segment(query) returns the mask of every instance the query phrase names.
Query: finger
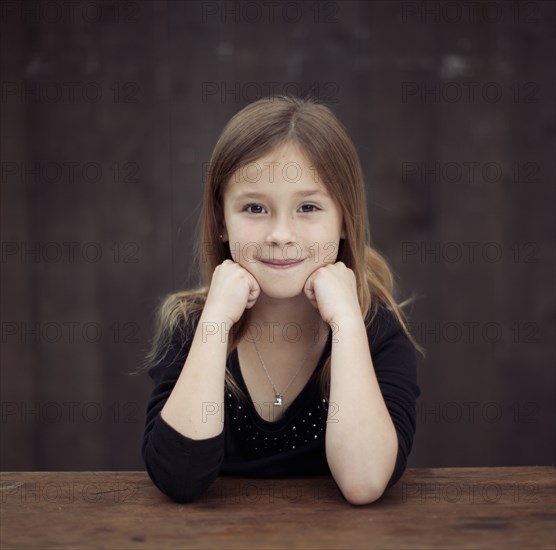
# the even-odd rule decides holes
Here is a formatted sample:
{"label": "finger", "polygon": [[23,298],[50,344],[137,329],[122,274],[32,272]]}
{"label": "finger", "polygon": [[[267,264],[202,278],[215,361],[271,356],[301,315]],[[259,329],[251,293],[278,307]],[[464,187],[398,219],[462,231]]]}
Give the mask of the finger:
{"label": "finger", "polygon": [[313,289],[313,274],[311,274],[307,279],[305,282],[304,286],[304,290],[305,292],[312,291]]}
{"label": "finger", "polygon": [[250,289],[248,297],[247,308],[251,308],[256,302],[260,294],[260,287],[257,282],[253,279]]}
{"label": "finger", "polygon": [[257,300],[259,296],[260,292],[258,288],[254,288],[250,290],[249,297],[248,296],[249,301],[253,301],[253,302]]}
{"label": "finger", "polygon": [[310,277],[307,281],[304,287],[304,293],[311,304],[312,305],[317,309],[318,309],[318,305],[315,294],[314,289],[312,278]]}

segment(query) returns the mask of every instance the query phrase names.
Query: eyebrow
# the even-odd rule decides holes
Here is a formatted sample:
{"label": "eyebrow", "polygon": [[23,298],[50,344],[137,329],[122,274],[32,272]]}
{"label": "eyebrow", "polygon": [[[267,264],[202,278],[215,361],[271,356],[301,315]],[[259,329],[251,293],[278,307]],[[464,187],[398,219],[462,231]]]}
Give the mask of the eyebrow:
{"label": "eyebrow", "polygon": [[[258,192],[244,192],[238,194],[234,196],[234,200],[247,199],[245,198],[262,199],[269,197],[266,194]],[[326,196],[322,191],[314,189],[316,190],[309,190],[299,191],[293,194],[297,197],[320,196],[326,199]]]}

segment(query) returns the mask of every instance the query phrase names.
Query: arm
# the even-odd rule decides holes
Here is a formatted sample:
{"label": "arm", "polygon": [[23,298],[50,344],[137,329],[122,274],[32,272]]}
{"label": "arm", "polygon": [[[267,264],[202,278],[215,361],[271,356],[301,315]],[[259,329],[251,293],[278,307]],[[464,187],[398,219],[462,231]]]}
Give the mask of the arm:
{"label": "arm", "polygon": [[306,280],[304,291],[311,304],[319,309],[322,319],[340,328],[332,345],[329,402],[336,404],[333,414],[339,414],[339,418],[330,418],[326,430],[325,445],[328,464],[332,474],[345,497],[351,504],[365,504],[377,500],[403,473],[415,430],[415,402],[419,392],[416,382],[415,352],[412,345],[392,312],[380,305],[367,334],[361,314],[355,274],[343,262],[339,261],[316,269]]}
{"label": "arm", "polygon": [[162,379],[153,393],[149,406],[143,450],[143,456],[150,476],[154,483],[174,500],[185,502],[198,498],[217,476],[224,457],[224,397],[227,345],[230,328],[241,318],[245,310],[253,306],[261,292],[258,283],[250,273],[232,260],[225,260],[214,269],[209,291],[192,340],[187,351],[185,363],[177,361],[166,371],[162,370]]}
{"label": "arm", "polygon": [[326,439],[326,453],[331,472],[347,500],[353,504],[365,504],[377,500],[388,486],[396,482],[404,471],[415,428],[415,400],[419,393],[415,380],[415,355],[412,345],[391,313],[383,309],[374,320],[383,331],[380,338],[375,338],[371,344],[373,351],[372,358],[369,343],[370,337],[361,318],[347,318],[337,321],[339,329],[332,347],[330,401],[338,404],[336,409],[338,422],[330,422],[327,426]]}
{"label": "arm", "polygon": [[161,412],[161,416],[166,423],[185,437],[195,440],[203,440],[217,436],[223,432],[222,414],[208,414],[208,411],[214,412],[214,407],[221,408],[224,398],[224,388],[228,334],[232,324],[203,310],[187,359],[179,377]]}
{"label": "arm", "polygon": [[[219,322],[203,310],[193,338],[188,334],[184,343],[178,330],[174,336],[171,349],[167,351],[161,364],[151,369],[151,375],[157,382],[148,404],[146,426],[142,451],[144,461],[150,477],[157,487],[175,501],[188,502],[197,499],[208,487],[218,474],[224,453],[224,440],[222,414],[207,414],[220,409],[223,401],[226,349],[229,324]],[[207,322],[220,328],[209,337],[206,330]],[[183,353],[177,353],[183,345]]]}

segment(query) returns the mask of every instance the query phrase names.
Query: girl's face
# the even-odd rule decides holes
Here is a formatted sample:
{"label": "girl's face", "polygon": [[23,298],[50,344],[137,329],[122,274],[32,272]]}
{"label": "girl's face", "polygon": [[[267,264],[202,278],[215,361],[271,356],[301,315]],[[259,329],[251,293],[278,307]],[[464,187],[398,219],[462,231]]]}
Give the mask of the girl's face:
{"label": "girl's face", "polygon": [[[330,196],[311,163],[295,144],[286,144],[258,160],[239,169],[229,180],[223,195],[224,225],[222,229],[223,240],[228,240],[233,260],[250,272],[259,284],[263,293],[272,298],[290,298],[300,294],[308,277],[318,268],[336,261],[340,238],[346,238],[341,211],[336,201]],[[291,264],[279,266],[271,263],[285,261]]]}

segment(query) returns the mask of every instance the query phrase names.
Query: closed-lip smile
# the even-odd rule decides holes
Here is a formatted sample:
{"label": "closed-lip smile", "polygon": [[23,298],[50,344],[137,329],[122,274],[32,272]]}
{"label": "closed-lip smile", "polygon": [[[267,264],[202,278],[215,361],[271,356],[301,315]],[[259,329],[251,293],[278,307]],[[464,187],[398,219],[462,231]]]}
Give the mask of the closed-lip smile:
{"label": "closed-lip smile", "polygon": [[264,264],[270,265],[274,267],[287,267],[295,265],[300,263],[304,260],[302,259],[290,260],[279,260],[274,259],[270,260],[261,260]]}

